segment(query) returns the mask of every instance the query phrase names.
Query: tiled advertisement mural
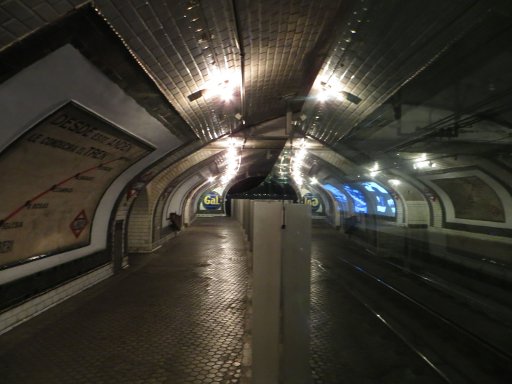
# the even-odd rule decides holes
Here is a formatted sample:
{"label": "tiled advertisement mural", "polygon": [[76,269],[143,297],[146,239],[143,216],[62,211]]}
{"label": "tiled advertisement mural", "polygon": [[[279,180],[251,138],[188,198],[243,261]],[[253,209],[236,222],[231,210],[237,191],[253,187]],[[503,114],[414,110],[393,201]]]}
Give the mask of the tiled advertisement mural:
{"label": "tiled advertisement mural", "polygon": [[90,241],[90,231],[96,208],[105,191],[117,176],[152,150],[149,146],[117,128],[71,101],[40,121],[8,147],[0,155],[0,186],[0,246],[0,265],[11,264],[88,245]]}
{"label": "tiled advertisement mural", "polygon": [[505,222],[505,217],[503,205],[496,192],[487,184],[483,180],[476,176],[461,177],[430,180],[444,190],[449,197],[453,205],[455,217],[460,219],[477,220],[481,220],[495,222]]}

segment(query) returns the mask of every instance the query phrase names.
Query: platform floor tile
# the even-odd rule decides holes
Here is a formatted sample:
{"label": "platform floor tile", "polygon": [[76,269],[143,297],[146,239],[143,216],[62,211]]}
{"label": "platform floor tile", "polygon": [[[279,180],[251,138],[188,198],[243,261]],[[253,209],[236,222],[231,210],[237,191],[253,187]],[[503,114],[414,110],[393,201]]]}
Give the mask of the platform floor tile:
{"label": "platform floor tile", "polygon": [[241,229],[235,221],[224,218],[209,218],[200,220],[152,254],[132,255],[130,268],[32,319],[0,337],[0,383],[95,383],[236,383],[240,381],[246,307],[247,265]]}

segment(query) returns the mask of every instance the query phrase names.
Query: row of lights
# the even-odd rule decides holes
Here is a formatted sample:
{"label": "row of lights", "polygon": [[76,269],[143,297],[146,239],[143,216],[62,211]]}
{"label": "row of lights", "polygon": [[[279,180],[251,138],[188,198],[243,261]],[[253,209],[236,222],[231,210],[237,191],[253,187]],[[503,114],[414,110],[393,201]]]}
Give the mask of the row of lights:
{"label": "row of lights", "polygon": [[[305,181],[301,171],[304,164],[304,161],[307,154],[306,141],[303,139],[294,149],[292,157],[290,161],[290,172],[295,183],[299,187],[303,185]],[[369,169],[371,177],[376,177],[381,171],[378,162],[375,162],[373,166]],[[424,166],[425,158],[424,160],[424,153],[415,163],[415,168]],[[388,181],[391,185],[396,186],[400,185],[401,181],[397,179],[389,179]],[[318,179],[312,176],[309,180],[309,185],[314,185],[318,183]],[[281,168],[280,173],[283,174],[282,165],[279,167]],[[435,164],[431,165],[435,167]]]}
{"label": "row of lights", "polygon": [[210,99],[214,97],[218,97],[227,102],[231,100],[234,92],[234,87],[232,77],[228,74],[221,72],[217,65],[217,61],[215,57],[215,53],[211,39],[213,38],[205,24],[204,20],[204,16],[200,8],[200,2],[197,0],[189,0],[186,9],[184,17],[189,20],[189,28],[196,36],[196,40],[206,58],[206,62],[209,64],[208,68],[208,81],[204,84],[203,88],[195,92],[188,96],[189,100],[193,101],[201,97],[206,99]]}
{"label": "row of lights", "polygon": [[[232,180],[236,175],[240,167],[241,163],[241,155],[239,151],[241,144],[237,139],[233,138],[229,138],[227,144],[227,151],[225,157],[226,168],[223,174],[220,178],[220,184],[225,187],[231,179]],[[207,179],[209,183],[214,183],[218,177],[211,176]]]}
{"label": "row of lights", "polygon": [[230,180],[232,180],[236,175],[240,167],[241,163],[241,155],[239,150],[241,146],[241,144],[237,139],[233,138],[229,138],[227,152],[225,157],[227,165],[224,173],[221,179],[221,185],[226,186]]}
{"label": "row of lights", "polygon": [[306,143],[305,139],[302,139],[293,151],[293,155],[290,161],[290,168],[292,177],[297,186],[303,186],[304,180],[302,174],[302,169],[306,155],[307,155]]}
{"label": "row of lights", "polygon": [[[297,147],[291,160],[290,165],[291,173],[294,181],[300,188],[304,183],[304,179],[301,172],[305,157],[307,153],[305,141],[304,139]],[[413,167],[415,169],[436,168],[437,164],[427,159],[427,156],[424,152],[420,157],[414,160]],[[378,162],[375,162],[371,168],[369,168],[369,175],[372,177],[376,177],[381,171]],[[401,184],[400,179],[389,179],[388,183],[395,187]],[[310,186],[318,183],[318,181],[315,177],[311,177],[309,181]]]}
{"label": "row of lights", "polygon": [[[412,164],[414,170],[415,169],[420,169],[433,168],[437,167],[437,164],[431,160],[427,160],[427,156],[424,152],[421,156],[414,160]],[[368,169],[369,171],[370,176],[373,177],[377,176],[380,172],[379,165],[376,161],[372,167]],[[398,153],[397,156],[399,155]]]}
{"label": "row of lights", "polygon": [[[413,168],[416,169],[420,169],[433,168],[437,167],[437,164],[427,159],[427,156],[424,152],[420,157],[413,161]],[[389,179],[388,181],[391,185],[396,186],[400,185],[401,181],[398,179]]]}

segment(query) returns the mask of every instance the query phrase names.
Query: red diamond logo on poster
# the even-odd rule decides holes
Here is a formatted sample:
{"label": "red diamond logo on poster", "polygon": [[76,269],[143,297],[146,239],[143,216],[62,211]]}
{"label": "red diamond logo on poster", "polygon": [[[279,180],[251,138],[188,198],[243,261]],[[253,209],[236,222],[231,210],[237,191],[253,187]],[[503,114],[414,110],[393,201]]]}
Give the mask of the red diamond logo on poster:
{"label": "red diamond logo on poster", "polygon": [[88,223],[88,220],[84,210],[83,210],[74,218],[75,219],[71,222],[70,227],[71,230],[77,239],[79,236],[86,227]]}

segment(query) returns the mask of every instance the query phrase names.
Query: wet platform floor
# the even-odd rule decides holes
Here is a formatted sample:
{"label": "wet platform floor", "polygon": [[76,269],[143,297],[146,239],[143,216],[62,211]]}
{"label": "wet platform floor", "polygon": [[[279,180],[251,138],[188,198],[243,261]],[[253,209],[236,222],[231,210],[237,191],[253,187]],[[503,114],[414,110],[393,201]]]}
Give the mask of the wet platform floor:
{"label": "wet platform floor", "polygon": [[[152,254],[132,255],[130,268],[51,309],[0,337],[0,383],[241,383],[247,296],[248,273],[245,247],[240,226],[230,218],[203,218]],[[381,325],[364,307],[340,287],[318,264],[343,252],[338,233],[322,225],[313,230],[313,255],[311,331],[312,337],[311,365],[314,383],[437,383],[419,358],[412,356],[406,346]]]}
{"label": "wet platform floor", "polygon": [[49,310],[0,337],[0,383],[12,383],[173,383],[238,383],[240,378],[246,301],[247,272],[244,243],[241,230],[236,222],[222,218],[196,221],[194,225],[166,244],[154,254],[131,256],[132,266],[119,274]]}

